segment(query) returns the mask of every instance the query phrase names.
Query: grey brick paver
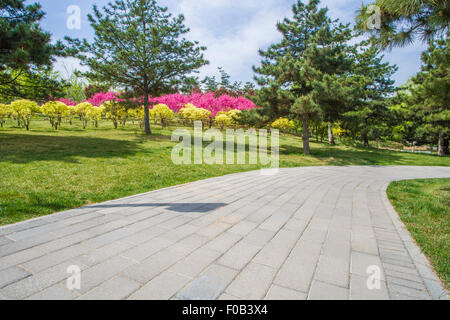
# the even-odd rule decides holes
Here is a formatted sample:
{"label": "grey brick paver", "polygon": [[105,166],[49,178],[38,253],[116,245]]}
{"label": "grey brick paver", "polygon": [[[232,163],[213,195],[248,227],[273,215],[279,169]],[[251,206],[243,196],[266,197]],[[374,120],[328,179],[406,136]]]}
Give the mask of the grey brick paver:
{"label": "grey brick paver", "polygon": [[[64,212],[0,228],[0,299],[285,299],[447,299],[447,292],[426,258],[407,231],[386,196],[386,188],[392,180],[435,177],[450,177],[450,169],[446,167],[313,167],[282,169],[275,176],[263,176],[256,171],[209,179]],[[66,290],[67,266],[76,265],[82,269],[82,291]],[[380,289],[368,290],[368,268],[375,265],[381,270]]]}
{"label": "grey brick paver", "polygon": [[269,290],[265,298],[265,299],[270,300],[306,300],[308,294],[286,288],[275,285],[273,285]]}
{"label": "grey brick paver", "polygon": [[74,291],[69,290],[61,284],[57,284],[45,289],[34,295],[26,299],[29,300],[72,300],[78,297],[79,295]]}
{"label": "grey brick paver", "polygon": [[191,283],[178,293],[177,298],[184,300],[210,300],[217,299],[223,292],[230,282],[234,279],[238,272],[235,270],[217,264],[213,264]]}
{"label": "grey brick paver", "polygon": [[261,249],[261,247],[246,243],[241,241],[234,246],[219,259],[218,263],[235,269],[240,270],[245,267]]}
{"label": "grey brick paver", "polygon": [[20,280],[27,277],[31,275],[31,273],[21,268],[17,267],[10,267],[12,268],[5,269],[0,271],[0,288],[2,288],[10,284]]}
{"label": "grey brick paver", "polygon": [[131,300],[167,300],[172,297],[175,293],[186,285],[191,279],[185,276],[170,272],[164,272],[137,291],[128,298]]}
{"label": "grey brick paver", "polygon": [[83,295],[78,298],[80,300],[101,300],[105,299],[112,300],[119,300],[127,298],[131,294],[137,290],[141,286],[138,282],[119,276],[117,276],[105,282],[100,285],[87,293]]}
{"label": "grey brick paver", "polygon": [[323,282],[319,281],[314,281],[312,284],[311,289],[308,296],[307,300],[349,300],[349,291],[348,289],[337,286]]}
{"label": "grey brick paver", "polygon": [[264,298],[270,286],[275,275],[277,270],[273,268],[255,263],[251,263],[243,270],[229,286],[225,292],[234,296],[239,297],[246,300],[256,300]]}

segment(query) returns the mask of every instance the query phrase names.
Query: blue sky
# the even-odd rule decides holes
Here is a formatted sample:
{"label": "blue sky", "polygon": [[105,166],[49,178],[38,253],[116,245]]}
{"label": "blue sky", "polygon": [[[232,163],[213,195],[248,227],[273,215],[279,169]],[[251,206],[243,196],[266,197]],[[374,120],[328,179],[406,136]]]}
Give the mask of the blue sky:
{"label": "blue sky", "polygon": [[[206,58],[210,61],[210,65],[203,67],[199,76],[212,75],[217,75],[217,67],[222,67],[237,81],[249,81],[253,79],[252,65],[259,65],[258,49],[267,47],[281,38],[275,27],[276,23],[287,16],[291,16],[291,7],[295,0],[160,0],[160,4],[168,7],[173,14],[183,13],[186,18],[186,25],[192,29],[189,38],[197,40],[203,45],[207,47]],[[38,0],[47,14],[42,24],[44,29],[52,33],[54,40],[68,36],[78,38],[91,38],[94,34],[85,16],[91,11],[94,3],[101,7],[110,0]],[[404,48],[397,48],[385,53],[385,59],[391,63],[398,65],[399,71],[394,77],[398,86],[404,83],[419,70],[420,66],[420,55],[426,46],[420,42]],[[361,0],[322,0],[322,6],[327,6],[331,17],[338,18],[342,21],[353,23],[356,12],[361,7]],[[80,6],[82,20],[80,30],[69,30],[66,25],[68,17],[67,8],[72,5]],[[64,74],[66,69],[70,72],[79,66],[73,58],[57,61],[56,68]],[[28,4],[37,1],[27,0]]]}

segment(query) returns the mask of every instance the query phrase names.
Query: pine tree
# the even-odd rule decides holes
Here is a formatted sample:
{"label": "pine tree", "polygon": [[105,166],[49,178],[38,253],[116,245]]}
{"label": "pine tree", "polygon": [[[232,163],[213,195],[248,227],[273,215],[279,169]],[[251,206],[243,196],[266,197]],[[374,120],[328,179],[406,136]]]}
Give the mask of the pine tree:
{"label": "pine tree", "polygon": [[[411,43],[416,39],[427,42],[445,35],[449,30],[450,10],[448,4],[448,0],[377,0],[367,5],[362,5],[361,11],[357,18],[357,24],[358,28],[367,32],[373,36],[372,40],[383,49],[390,48],[397,46],[404,46]],[[379,20],[380,24],[378,28],[368,23],[379,13]],[[367,10],[370,8],[376,8],[376,10]]]}
{"label": "pine tree", "polygon": [[369,147],[369,139],[379,139],[388,128],[387,123],[390,115],[387,98],[394,92],[394,82],[391,78],[398,68],[387,63],[383,63],[383,57],[377,47],[369,45],[365,40],[360,44],[356,54],[356,60],[353,69],[353,75],[351,79],[353,91],[351,101],[351,110],[345,113],[343,119],[343,124],[344,128],[351,131],[355,136],[359,136],[366,147]]}
{"label": "pine tree", "polygon": [[306,5],[299,1],[293,6],[293,19],[286,18],[283,22],[278,23],[277,28],[283,37],[282,42],[272,45],[267,51],[259,50],[262,57],[261,67],[253,68],[258,75],[255,79],[262,88],[255,99],[262,108],[259,113],[268,121],[272,121],[276,118],[285,117],[299,120],[303,126],[303,150],[305,154],[310,155],[309,136],[309,123],[319,116],[326,122],[335,122],[345,105],[346,76],[352,64],[347,45],[348,40],[352,38],[351,30],[337,20],[333,21],[327,15],[327,9],[319,9],[319,0],[312,0]]}
{"label": "pine tree", "polygon": [[45,15],[39,4],[25,5],[25,0],[1,0],[0,5],[0,93],[3,100],[8,101],[17,98],[35,98],[32,94],[36,94],[37,99],[48,99],[49,95],[57,96],[62,89],[63,84],[55,80],[51,75],[51,66],[55,56],[62,55],[64,47],[59,41],[52,45],[50,34],[42,30],[39,24]]}
{"label": "pine tree", "polygon": [[450,98],[450,77],[449,73],[450,65],[450,55],[448,50],[449,36],[445,38],[430,42],[428,50],[422,54],[422,59],[423,63],[422,70],[413,79],[414,86],[412,92],[413,108],[418,121],[421,125],[418,129],[419,134],[438,137],[439,145],[439,155],[443,156],[448,153],[448,145],[450,130],[450,110],[449,106]]}
{"label": "pine tree", "polygon": [[149,96],[155,96],[174,91],[192,80],[192,73],[207,63],[202,52],[207,48],[199,46],[197,42],[188,41],[183,36],[190,31],[184,24],[184,15],[173,17],[165,7],[158,6],[157,0],[137,0],[133,1],[117,0],[104,7],[102,12],[94,5],[94,15],[87,16],[95,32],[94,42],[89,43],[86,39],[82,41],[71,39],[67,39],[72,45],[72,53],[77,53],[83,64],[90,67],[90,71],[85,74],[87,78],[95,82],[108,82],[131,92],[137,97],[143,96],[145,112],[145,130],[147,134],[151,134],[149,119]]}
{"label": "pine tree", "polygon": [[[42,30],[39,24],[45,14],[41,9],[41,4],[25,5],[23,0],[2,0],[0,4],[0,72],[10,69],[22,71],[29,70],[31,66],[39,67],[51,65],[53,57],[56,53],[61,53],[63,47],[60,42],[52,45],[50,34]],[[0,78],[0,83],[2,83],[4,79]]]}

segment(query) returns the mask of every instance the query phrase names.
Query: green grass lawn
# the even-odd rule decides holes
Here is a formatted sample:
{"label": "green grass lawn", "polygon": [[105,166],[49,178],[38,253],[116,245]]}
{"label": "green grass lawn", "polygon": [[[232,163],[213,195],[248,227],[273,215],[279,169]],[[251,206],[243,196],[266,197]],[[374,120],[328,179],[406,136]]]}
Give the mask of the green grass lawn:
{"label": "green grass lawn", "polygon": [[[125,128],[113,129],[111,123],[102,120],[98,129],[83,130],[78,122],[71,126],[66,124],[58,131],[52,130],[48,122],[43,120],[33,120],[29,131],[15,127],[13,122],[8,123],[6,127],[0,129],[0,226],[72,208],[122,197],[215,176],[257,169],[258,165],[184,165],[178,166],[172,163],[171,156],[172,147],[177,143],[171,141],[172,128],[162,130],[159,126],[153,126],[154,135],[149,137],[144,135],[139,127],[130,124]],[[292,136],[282,136],[280,140],[280,166],[285,167],[330,165],[450,165],[450,158],[440,158],[436,156],[413,154],[351,146],[341,146],[331,147],[326,144],[312,143],[312,156],[304,156],[301,152],[302,145],[300,138]]]}
{"label": "green grass lawn", "polygon": [[428,179],[424,180],[411,180],[391,183],[388,189],[388,196],[399,214],[402,220],[423,251],[429,258],[441,278],[448,288],[450,288],[450,183],[450,179]]}

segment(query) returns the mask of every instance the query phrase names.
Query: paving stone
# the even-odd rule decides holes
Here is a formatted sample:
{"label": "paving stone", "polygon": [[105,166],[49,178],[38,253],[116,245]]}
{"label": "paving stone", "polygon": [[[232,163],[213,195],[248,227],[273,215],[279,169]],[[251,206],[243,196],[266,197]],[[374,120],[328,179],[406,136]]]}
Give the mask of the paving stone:
{"label": "paving stone", "polygon": [[327,235],[327,231],[326,230],[322,230],[314,229],[310,227],[308,227],[304,232],[301,237],[300,239],[304,241],[313,242],[319,244],[323,244],[325,240]]}
{"label": "paving stone", "polygon": [[0,246],[0,257],[4,257],[21,251],[27,249],[31,248],[50,241],[56,238],[52,234],[48,233],[46,234],[40,235],[28,238],[23,239],[19,241],[14,242]]}
{"label": "paving stone", "polygon": [[65,261],[79,256],[85,254],[89,251],[89,248],[85,247],[81,245],[75,245],[42,256],[38,258],[21,264],[25,269],[37,273],[46,269],[64,262]]}
{"label": "paving stone", "polygon": [[124,228],[116,230],[101,235],[97,237],[82,242],[83,245],[94,248],[99,248],[106,245],[111,243],[112,242],[122,239],[132,234],[132,232]]}
{"label": "paving stone", "polygon": [[177,294],[177,297],[182,300],[213,300],[218,298],[232,280],[234,279],[238,272],[236,270],[215,264],[211,266],[185,288]]}
{"label": "paving stone", "polygon": [[136,263],[131,260],[119,256],[115,256],[86,270],[82,271],[81,276],[81,288],[78,292],[83,294],[89,291],[103,282],[119,274],[120,272]]}
{"label": "paving stone", "polygon": [[56,300],[71,300],[76,299],[79,295],[74,291],[69,290],[65,287],[59,284],[57,284],[45,289],[34,295],[26,299],[29,300],[40,300],[42,301],[47,300],[51,301]]}
{"label": "paving stone", "polygon": [[330,284],[318,281],[315,280],[312,284],[311,289],[308,295],[308,300],[349,300],[349,290],[345,288],[340,287]]}
{"label": "paving stone", "polygon": [[263,222],[258,228],[262,229],[275,232],[279,231],[286,223],[289,220],[290,216],[284,215],[280,215],[278,210],[276,215],[275,214],[270,217]]}
{"label": "paving stone", "polygon": [[91,250],[86,254],[77,257],[77,260],[89,267],[93,266],[111,258],[112,257],[119,255],[129,249],[135,247],[135,244],[124,241],[117,241],[108,245],[95,250]]}
{"label": "paving stone", "polygon": [[11,243],[14,241],[4,236],[0,236],[0,246]]}
{"label": "paving stone", "polygon": [[432,298],[429,295],[426,291],[418,290],[411,288],[398,285],[392,283],[388,283],[388,288],[392,297],[400,295],[403,296],[411,297],[411,298],[428,300]]}
{"label": "paving stone", "polygon": [[245,267],[261,249],[259,246],[255,246],[244,242],[239,242],[234,246],[219,259],[218,263],[228,267],[233,268],[239,270]]}
{"label": "paving stone", "polygon": [[117,276],[105,282],[100,285],[77,299],[82,300],[102,300],[106,299],[111,300],[121,300],[126,298],[139,288],[141,286],[138,282],[119,276]]}
{"label": "paving stone", "polygon": [[[352,274],[350,281],[350,300],[388,300],[389,296],[385,281],[379,281],[379,288],[370,286],[370,290],[368,284],[368,277],[365,277],[354,274]],[[371,286],[373,284],[370,282]]]}
{"label": "paving stone", "polygon": [[189,253],[187,248],[178,248],[173,246],[159,252],[145,260],[142,263],[134,265],[124,270],[121,274],[128,278],[136,281],[142,284],[144,284],[148,282],[154,278],[159,274],[174,264],[178,261],[184,258]]}
{"label": "paving stone", "polygon": [[199,274],[203,270],[207,267],[214,261],[221,256],[220,252],[206,248],[200,248],[179,262],[169,269],[169,271],[184,275],[188,277],[193,278]]}
{"label": "paving stone", "polygon": [[330,284],[346,288],[350,287],[349,286],[349,278],[350,264],[349,257],[344,256],[340,257],[326,255],[322,255],[319,260],[316,271],[315,278],[316,280]]}
{"label": "paving stone", "polygon": [[[122,240],[129,242],[135,243],[137,245],[147,242],[167,232],[167,230],[163,228],[159,228],[158,226],[154,226],[141,230],[136,233],[134,233],[130,236],[123,238]],[[132,230],[127,227],[126,227],[128,230]]]}
{"label": "paving stone", "polygon": [[426,288],[422,281],[418,282],[405,279],[398,277],[386,276],[386,280],[389,284],[393,284],[400,285],[406,287],[424,291],[426,291]]}
{"label": "paving stone", "polygon": [[166,239],[158,238],[154,238],[148,242],[134,247],[126,251],[121,253],[122,256],[138,261],[142,261],[146,259],[161,250],[168,247],[174,243]]}
{"label": "paving stone", "polygon": [[275,232],[270,231],[261,229],[260,229],[259,228],[252,231],[247,235],[243,237],[242,242],[250,244],[256,246],[262,247],[273,238]]}
{"label": "paving stone", "polygon": [[291,218],[286,224],[283,228],[290,231],[294,231],[300,234],[303,233],[306,228],[308,223],[304,220],[297,219],[295,218]]}
{"label": "paving stone", "polygon": [[272,285],[267,294],[265,298],[267,300],[306,300],[307,296],[307,294],[305,293],[286,288],[275,285]]}
{"label": "paving stone", "polygon": [[373,255],[378,255],[378,248],[377,241],[373,238],[368,237],[361,235],[352,235],[352,239],[351,244],[353,252],[354,251],[365,253]]}
{"label": "paving stone", "polygon": [[1,271],[0,272],[0,289],[10,284],[18,281],[31,275],[32,274],[28,272],[21,268],[17,267],[10,267],[12,268],[5,269]]}
{"label": "paving stone", "polygon": [[299,236],[297,232],[288,230],[281,230],[256,256],[253,261],[257,263],[269,266],[275,268],[279,268],[283,264],[285,260],[288,256],[296,242]]}
{"label": "paving stone", "polygon": [[0,270],[1,270],[17,265],[21,264],[25,262],[36,258],[44,255],[46,253],[36,248],[32,248],[30,249],[25,250],[9,255],[0,258]]}
{"label": "paving stone", "polygon": [[218,300],[232,301],[235,300],[242,300],[239,298],[226,293],[225,293],[221,295]]}
{"label": "paving stone", "polygon": [[82,270],[86,268],[86,267],[80,264],[79,261],[71,260],[45,270],[41,272],[13,283],[1,289],[3,294],[10,299],[23,299],[35,294],[49,287],[66,279],[72,275],[68,271],[70,266],[78,266]]}
{"label": "paving stone", "polygon": [[248,234],[257,227],[257,223],[248,221],[241,221],[229,230],[227,232],[234,233],[244,236]]}
{"label": "paving stone", "polygon": [[381,262],[380,257],[363,253],[357,252],[352,252],[351,257],[351,273],[364,277],[369,277],[368,268],[375,266],[379,268],[380,274],[380,280],[384,281],[385,277],[383,269],[383,266]]}
{"label": "paving stone", "polygon": [[258,300],[264,298],[273,280],[277,271],[276,269],[270,267],[255,263],[251,263],[242,271],[230,285],[225,292],[234,296],[239,297],[246,300]]}
{"label": "paving stone", "polygon": [[213,240],[209,242],[205,245],[205,247],[219,251],[224,253],[227,251],[243,238],[242,237],[241,235],[240,235],[227,232],[224,232]]}
{"label": "paving stone", "polygon": [[172,297],[175,293],[185,286],[192,279],[181,275],[170,272],[165,272],[155,278],[133,294],[128,298],[131,300],[167,300]]}
{"label": "paving stone", "polygon": [[321,245],[313,242],[308,242],[300,240],[287,259],[281,268],[274,282],[274,284],[306,293],[311,284],[321,249]]}
{"label": "paving stone", "polygon": [[213,239],[231,227],[229,226],[231,225],[220,222],[216,222],[208,226],[197,231],[197,234],[207,237],[212,240]]}

